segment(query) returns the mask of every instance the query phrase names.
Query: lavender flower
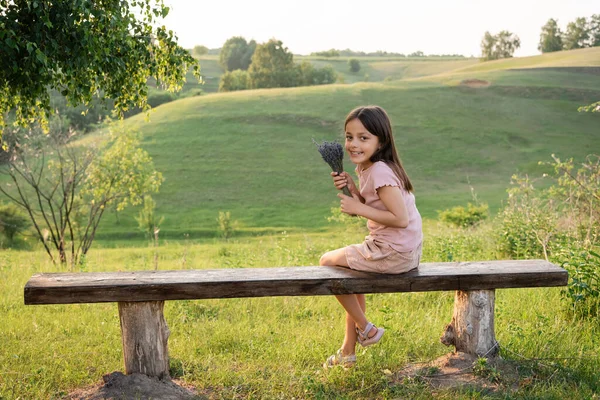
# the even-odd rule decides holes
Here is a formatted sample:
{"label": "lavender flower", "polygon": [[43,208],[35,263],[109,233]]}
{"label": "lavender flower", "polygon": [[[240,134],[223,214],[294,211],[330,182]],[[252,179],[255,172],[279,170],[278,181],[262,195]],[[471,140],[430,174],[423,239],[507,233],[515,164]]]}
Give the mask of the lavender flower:
{"label": "lavender flower", "polygon": [[[317,143],[313,138],[313,143],[317,146],[318,150],[321,155],[323,159],[331,168],[335,172],[339,174],[343,172],[343,159],[344,151],[342,145],[336,142],[329,142],[325,141],[321,144]],[[342,190],[345,195],[352,197],[347,186],[342,189]]]}

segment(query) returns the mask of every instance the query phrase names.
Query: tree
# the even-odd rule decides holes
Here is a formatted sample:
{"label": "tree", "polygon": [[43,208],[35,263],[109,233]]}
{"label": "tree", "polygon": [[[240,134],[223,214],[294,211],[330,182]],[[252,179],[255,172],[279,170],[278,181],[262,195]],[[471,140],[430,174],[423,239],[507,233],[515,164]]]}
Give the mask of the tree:
{"label": "tree", "polygon": [[27,127],[38,119],[46,132],[51,109],[48,88],[60,91],[71,105],[88,104],[94,96],[114,100],[115,113],[122,117],[124,112],[135,107],[147,110],[148,78],[153,77],[168,90],[174,91],[180,89],[185,80],[189,66],[194,66],[194,72],[199,78],[199,66],[190,54],[176,43],[177,38],[171,30],[156,24],[170,12],[161,0],[103,1],[84,0],[64,1],[36,1],[30,2],[1,0],[0,5],[0,108],[0,131],[5,125],[5,114],[11,110],[15,111],[16,123]]}
{"label": "tree", "polygon": [[567,26],[563,39],[564,49],[566,50],[577,49],[587,47],[587,43],[589,39],[589,33],[588,28],[587,21],[585,17],[580,17],[582,18],[577,18],[574,22],[570,22]]}
{"label": "tree", "polygon": [[250,80],[250,87],[255,88],[293,87],[297,85],[298,77],[298,72],[294,65],[293,54],[278,40],[272,39],[265,43],[261,44],[256,47],[249,70]]}
{"label": "tree", "polygon": [[482,57],[485,60],[494,60],[513,57],[514,51],[520,47],[520,38],[508,31],[501,31],[496,35],[492,35],[486,31],[481,43]]}
{"label": "tree", "polygon": [[540,35],[540,40],[538,46],[538,50],[544,53],[559,51],[563,50],[562,33],[555,19],[549,19],[547,23],[542,27],[542,31]]}
{"label": "tree", "polygon": [[349,68],[351,72],[355,73],[360,71],[361,67],[359,60],[354,58],[352,58],[348,60],[348,62]]}
{"label": "tree", "polygon": [[110,140],[100,148],[88,147],[72,142],[74,132],[69,136],[57,135],[52,131],[47,135],[38,135],[32,138],[16,138],[13,145],[9,150],[10,158],[9,165],[1,170],[9,179],[0,188],[0,193],[26,211],[36,233],[52,261],[64,264],[70,261],[71,270],[87,253],[91,246],[104,211],[111,207],[121,211],[129,205],[136,205],[141,203],[145,194],[158,191],[162,180],[161,174],[155,170],[149,155],[139,147],[139,137],[130,131],[115,133],[111,127]]}
{"label": "tree", "polygon": [[600,46],[600,14],[593,14],[589,21],[589,25],[588,29],[589,33],[589,47],[595,47]]}
{"label": "tree", "polygon": [[253,39],[248,43],[245,38],[237,36],[239,37],[232,37],[225,42],[221,50],[219,58],[219,63],[225,71],[233,71],[239,69],[244,70],[248,69],[254,52],[256,47],[256,43]]}
{"label": "tree", "polygon": [[201,45],[194,46],[192,53],[194,56],[199,57],[203,55],[208,54],[209,49],[205,46]]}

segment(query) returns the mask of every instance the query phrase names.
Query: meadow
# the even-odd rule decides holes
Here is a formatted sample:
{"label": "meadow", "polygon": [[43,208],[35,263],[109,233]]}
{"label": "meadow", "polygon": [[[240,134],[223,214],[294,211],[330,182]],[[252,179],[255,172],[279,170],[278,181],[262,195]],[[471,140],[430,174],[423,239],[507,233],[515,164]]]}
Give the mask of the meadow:
{"label": "meadow", "polygon": [[[599,133],[597,115],[577,113],[577,107],[600,99],[600,53],[597,48],[573,52],[573,65],[591,68],[549,68],[554,64],[565,67],[564,55],[549,54],[532,58],[527,65],[541,65],[550,69],[526,69],[522,59],[511,60],[519,70],[509,70],[510,60],[468,66],[430,76],[380,82],[363,82],[310,87],[245,91],[186,98],[157,107],[147,120],[143,114],[126,120],[126,127],[144,132],[144,146],[166,179],[156,197],[157,214],[166,217],[160,231],[165,238],[180,239],[186,234],[193,238],[213,237],[218,211],[230,211],[233,219],[239,221],[248,235],[279,230],[323,230],[330,207],[336,204],[335,190],[330,182],[328,167],[321,159],[312,141],[342,140],[343,119],[349,110],[360,104],[379,104],[390,114],[400,155],[415,186],[420,211],[425,217],[436,218],[438,211],[472,201],[471,187],[494,213],[505,198],[511,175],[515,173],[542,174],[538,161],[551,161],[551,155],[581,159],[598,147]],[[107,216],[99,233],[102,240],[131,239],[136,226],[133,209],[118,216]],[[459,83],[471,79],[485,80],[490,86],[475,89]],[[452,60],[428,63],[456,63]],[[354,170],[348,161],[345,170]],[[414,61],[423,66],[428,61]]]}
{"label": "meadow", "polygon": [[[264,298],[166,302],[165,315],[171,334],[169,341],[171,373],[182,385],[194,387],[202,398],[219,399],[291,399],[493,398],[594,398],[600,388],[598,345],[600,330],[597,320],[574,319],[566,309],[559,288],[499,289],[496,301],[496,336],[501,345],[501,356],[510,365],[499,373],[499,378],[485,387],[474,385],[456,388],[436,389],[430,386],[436,371],[426,368],[428,362],[446,354],[450,350],[438,342],[443,328],[452,319],[453,292],[367,295],[370,317],[388,330],[381,345],[358,351],[359,362],[353,370],[323,370],[321,365],[327,356],[337,349],[343,337],[341,309],[333,297]],[[1,256],[2,273],[0,305],[3,321],[0,330],[4,342],[0,349],[0,399],[54,399],[64,397],[75,388],[96,384],[104,374],[123,368],[117,304],[92,304],[49,306],[24,306],[22,300],[23,286],[32,273],[56,271],[41,252],[4,251]],[[286,232],[258,238],[200,243],[172,242],[159,248],[159,269],[168,269],[314,265],[322,251],[361,239],[362,231],[338,226],[328,233],[292,234]],[[455,260],[492,259],[497,256],[489,225],[470,231],[448,228],[432,222],[427,224],[424,261],[446,260],[451,251]],[[153,269],[153,249],[143,248],[95,250],[88,258],[83,270],[90,271]],[[424,378],[402,374],[407,365],[422,367]]]}
{"label": "meadow", "polygon": [[[577,107],[600,99],[600,48],[595,48],[485,63],[470,59],[433,60],[377,59],[361,61],[364,70],[354,76],[344,71],[346,83],[324,86],[209,94],[177,100],[157,107],[148,117],[137,115],[124,121],[123,129],[141,130],[144,146],[166,179],[156,196],[158,216],[164,216],[157,250],[145,241],[134,218],[139,209],[106,214],[91,252],[79,268],[81,272],[152,269],[157,251],[160,269],[201,269],[316,265],[322,252],[362,240],[365,231],[353,223],[341,225],[327,221],[338,201],[326,166],[311,140],[342,140],[343,119],[350,109],[361,104],[379,104],[390,113],[400,154],[416,189],[417,205],[425,220],[424,262],[496,259],[506,257],[498,247],[499,231],[493,217],[505,204],[512,173],[539,176],[547,170],[537,162],[551,160],[551,154],[579,160],[600,150],[599,115],[578,113]],[[368,295],[370,318],[388,330],[382,344],[358,352],[359,362],[354,370],[322,370],[321,365],[341,344],[343,314],[333,297],[264,298],[166,302],[165,314],[170,330],[171,373],[180,383],[194,387],[203,399],[330,399],[459,398],[594,399],[600,391],[600,326],[597,318],[578,318],[570,311],[561,288],[502,289],[496,292],[496,335],[508,366],[486,385],[469,385],[458,388],[438,388],[427,363],[451,351],[438,342],[444,326],[451,320],[454,296],[452,292]],[[23,286],[33,273],[67,270],[53,264],[31,239],[19,248],[0,251],[0,337],[0,399],[64,399],[73,389],[100,383],[103,375],[123,368],[117,304],[23,306]],[[473,195],[490,205],[491,220],[472,229],[452,228],[437,222],[438,211],[473,201]],[[219,239],[216,219],[220,211],[227,211],[241,224],[231,240]],[[201,61],[204,75],[219,76],[215,57]],[[405,371],[408,365],[423,366],[422,376],[408,376]],[[104,139],[103,130],[86,136],[81,143]],[[478,88],[463,83],[468,80],[486,81]],[[347,71],[346,60],[338,60],[336,70]],[[331,61],[314,58],[315,66]],[[186,91],[199,88],[192,82]]]}

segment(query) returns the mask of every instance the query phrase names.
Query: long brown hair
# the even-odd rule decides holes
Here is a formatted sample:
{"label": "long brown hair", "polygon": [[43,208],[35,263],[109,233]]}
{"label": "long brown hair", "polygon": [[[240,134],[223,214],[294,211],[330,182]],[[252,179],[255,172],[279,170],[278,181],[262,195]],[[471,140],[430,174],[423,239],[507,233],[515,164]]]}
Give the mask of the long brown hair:
{"label": "long brown hair", "polygon": [[412,192],[413,186],[408,176],[403,167],[395,146],[390,119],[384,109],[378,106],[364,106],[358,107],[351,111],[346,118],[344,129],[350,121],[357,119],[361,122],[368,132],[378,137],[380,146],[370,159],[371,162],[383,161],[392,169],[401,182],[405,190]]}

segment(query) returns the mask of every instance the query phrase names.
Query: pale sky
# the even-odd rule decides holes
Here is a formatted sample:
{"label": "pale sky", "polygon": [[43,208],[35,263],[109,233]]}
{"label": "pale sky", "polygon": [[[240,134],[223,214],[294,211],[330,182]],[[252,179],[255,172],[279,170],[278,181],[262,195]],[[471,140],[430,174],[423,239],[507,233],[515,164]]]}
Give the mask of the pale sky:
{"label": "pale sky", "polygon": [[409,1],[393,0],[291,0],[227,0],[207,1],[185,0],[163,0],[172,9],[163,23],[177,34],[180,45],[188,49],[200,44],[212,48],[221,47],[228,38],[238,35],[261,43],[273,38],[278,39],[295,54],[307,54],[332,48],[370,52],[380,50],[408,54],[418,50],[428,54],[458,54],[480,56],[480,41],[487,29],[494,35],[501,30],[508,30],[520,36],[521,47],[514,56],[526,56],[539,54],[537,48],[541,28],[550,17],[557,19],[562,30],[579,16],[588,18],[593,14],[600,14],[600,0],[506,0],[486,1],[464,0],[415,0]]}

